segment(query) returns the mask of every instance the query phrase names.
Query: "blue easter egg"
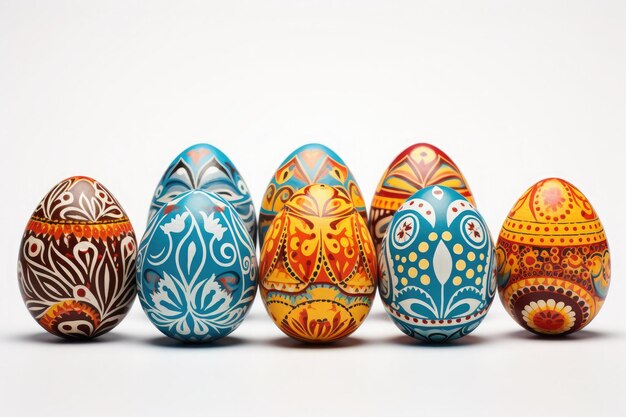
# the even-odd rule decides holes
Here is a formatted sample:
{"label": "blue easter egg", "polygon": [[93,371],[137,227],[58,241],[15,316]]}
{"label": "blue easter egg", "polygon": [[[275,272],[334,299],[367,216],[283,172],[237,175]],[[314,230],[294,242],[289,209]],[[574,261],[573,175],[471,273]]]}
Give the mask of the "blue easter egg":
{"label": "blue easter egg", "polygon": [[193,190],[180,195],[163,206],[152,218],[140,245],[137,261],[137,280],[139,299],[146,314],[152,323],[167,336],[187,342],[200,342],[211,341],[226,336],[241,324],[255,297],[257,286],[258,268],[254,244],[243,222],[231,204],[215,193]]}
{"label": "blue easter egg", "polygon": [[213,192],[220,195],[233,206],[243,221],[251,237],[255,242],[257,225],[255,211],[250,193],[246,184],[232,161],[221,151],[212,145],[201,143],[192,146],[181,152],[171,163],[163,175],[156,189],[151,203],[148,222],[152,219],[161,208],[182,193],[197,189]]}
{"label": "blue easter egg", "polygon": [[444,186],[431,186],[418,191],[405,201],[395,214],[385,235],[379,253],[379,291],[386,310],[398,327],[408,335],[421,340],[440,342],[459,338],[473,331],[483,320],[493,300],[496,289],[495,258],[494,246],[484,219],[469,201],[456,191]]}

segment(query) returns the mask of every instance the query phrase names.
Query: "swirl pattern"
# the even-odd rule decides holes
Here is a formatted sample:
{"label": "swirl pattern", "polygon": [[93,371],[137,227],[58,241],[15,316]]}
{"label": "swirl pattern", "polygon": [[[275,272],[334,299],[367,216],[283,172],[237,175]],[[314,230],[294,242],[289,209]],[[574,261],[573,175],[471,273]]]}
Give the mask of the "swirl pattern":
{"label": "swirl pattern", "polygon": [[357,212],[351,199],[343,189],[322,184],[314,184],[303,188],[293,195],[271,224],[261,254],[261,293],[269,314],[283,332],[296,339],[308,342],[331,342],[342,338],[353,332],[366,317],[370,309],[376,286],[374,248],[364,221]]}
{"label": "swirl pattern", "polygon": [[71,177],[59,183],[42,199],[28,223],[21,242],[18,265],[18,280],[21,293],[28,310],[41,326],[51,333],[65,338],[90,338],[106,333],[124,318],[135,297],[134,275],[136,254],[136,242],[133,229],[125,213],[117,201],[103,185],[93,179],[85,177]]}
{"label": "swirl pattern", "polygon": [[234,208],[224,199],[216,194],[199,190],[182,193],[166,205],[152,218],[140,245],[137,268],[137,284],[141,304],[150,321],[165,335],[187,342],[207,342],[226,336],[240,325],[252,304],[256,291],[258,269],[254,245],[243,223]]}

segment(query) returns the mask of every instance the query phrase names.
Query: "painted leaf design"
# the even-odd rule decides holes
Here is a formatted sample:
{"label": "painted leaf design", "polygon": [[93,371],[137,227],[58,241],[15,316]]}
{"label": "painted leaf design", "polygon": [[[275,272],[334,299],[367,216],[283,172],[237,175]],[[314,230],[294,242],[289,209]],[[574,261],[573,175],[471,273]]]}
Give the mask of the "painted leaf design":
{"label": "painted leaf design", "polygon": [[458,290],[451,296],[445,313],[445,317],[450,318],[463,317],[474,313],[484,302],[483,297],[477,288],[468,286]]}
{"label": "painted leaf design", "polygon": [[157,291],[151,295],[152,301],[158,314],[164,317],[171,318],[175,318],[185,314],[186,310],[186,304],[184,301],[184,290],[179,283],[168,274],[164,273],[162,278],[157,285]]}
{"label": "painted leaf design", "polygon": [[439,241],[439,243],[436,248],[433,258],[433,266],[436,278],[442,286],[448,281],[451,275],[452,269],[452,257],[447,247],[443,241]]}
{"label": "painted leaf design", "polygon": [[216,280],[214,274],[210,279],[201,281],[201,284],[192,289],[191,295],[193,311],[202,316],[212,315],[212,316],[221,314],[229,310],[232,302],[232,297],[225,291],[222,288]]}

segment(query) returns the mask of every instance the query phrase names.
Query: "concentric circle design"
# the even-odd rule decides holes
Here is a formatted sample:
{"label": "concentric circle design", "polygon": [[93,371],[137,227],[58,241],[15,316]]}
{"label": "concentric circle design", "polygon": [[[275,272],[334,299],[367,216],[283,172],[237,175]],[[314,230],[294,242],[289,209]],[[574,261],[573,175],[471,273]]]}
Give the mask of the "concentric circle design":
{"label": "concentric circle design", "polygon": [[559,334],[568,332],[573,328],[576,321],[576,314],[571,305],[567,305],[562,301],[557,302],[552,298],[546,300],[540,299],[537,301],[532,301],[523,308],[522,313],[522,317],[525,323],[535,332],[549,334]]}
{"label": "concentric circle design", "polygon": [[466,241],[469,245],[476,249],[480,249],[484,247],[487,242],[488,238],[486,235],[486,229],[483,223],[479,218],[475,216],[469,215],[464,218],[461,224],[462,235]]}
{"label": "concentric circle design", "polygon": [[417,236],[419,232],[419,224],[416,220],[415,216],[411,214],[408,214],[403,216],[397,223],[393,231],[393,238],[394,242],[399,248],[403,248],[408,246],[414,241]]}
{"label": "concentric circle design", "polygon": [[573,185],[561,179],[550,178],[538,182],[526,191],[511,210],[500,232],[496,252],[499,293],[502,302],[509,313],[519,324],[531,332],[547,335],[568,334],[579,330],[588,324],[597,314],[605,300],[610,282],[610,255],[604,230],[593,208],[585,196]]}

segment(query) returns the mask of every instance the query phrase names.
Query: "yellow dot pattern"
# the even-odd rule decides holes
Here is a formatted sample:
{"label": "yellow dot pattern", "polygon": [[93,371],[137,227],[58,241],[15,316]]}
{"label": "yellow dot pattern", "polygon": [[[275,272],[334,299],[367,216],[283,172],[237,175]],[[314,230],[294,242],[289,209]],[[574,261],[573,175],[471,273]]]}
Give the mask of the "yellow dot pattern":
{"label": "yellow dot pattern", "polygon": [[[424,241],[419,243],[416,251],[410,252],[407,256],[395,255],[394,259],[400,263],[397,267],[397,272],[402,274],[406,272],[406,276],[401,278],[400,281],[403,286],[409,285],[409,279],[419,278],[420,283],[425,286],[430,285],[431,279],[429,275],[425,274],[420,275],[420,271],[425,272],[431,265],[428,259],[420,258],[418,253],[425,253],[429,251],[430,247],[430,242]],[[463,244],[457,243],[452,246],[453,253],[457,255],[463,255],[464,259],[458,259],[455,264],[456,270],[462,274],[452,277],[452,284],[460,287],[463,283],[463,270],[465,278],[473,280],[476,286],[482,285],[482,277],[476,277],[476,273],[481,274],[484,269],[484,265],[476,265],[474,269],[468,267],[467,262],[474,262],[477,258],[484,262],[485,256],[483,253],[477,255],[474,251],[465,251]],[[428,241],[433,242],[440,238],[445,241],[451,241],[453,237],[449,230],[440,234],[432,231],[428,236]]]}
{"label": "yellow dot pattern", "polygon": [[460,271],[461,271],[465,270],[466,266],[466,262],[463,260],[461,259],[456,262],[456,269]]}

